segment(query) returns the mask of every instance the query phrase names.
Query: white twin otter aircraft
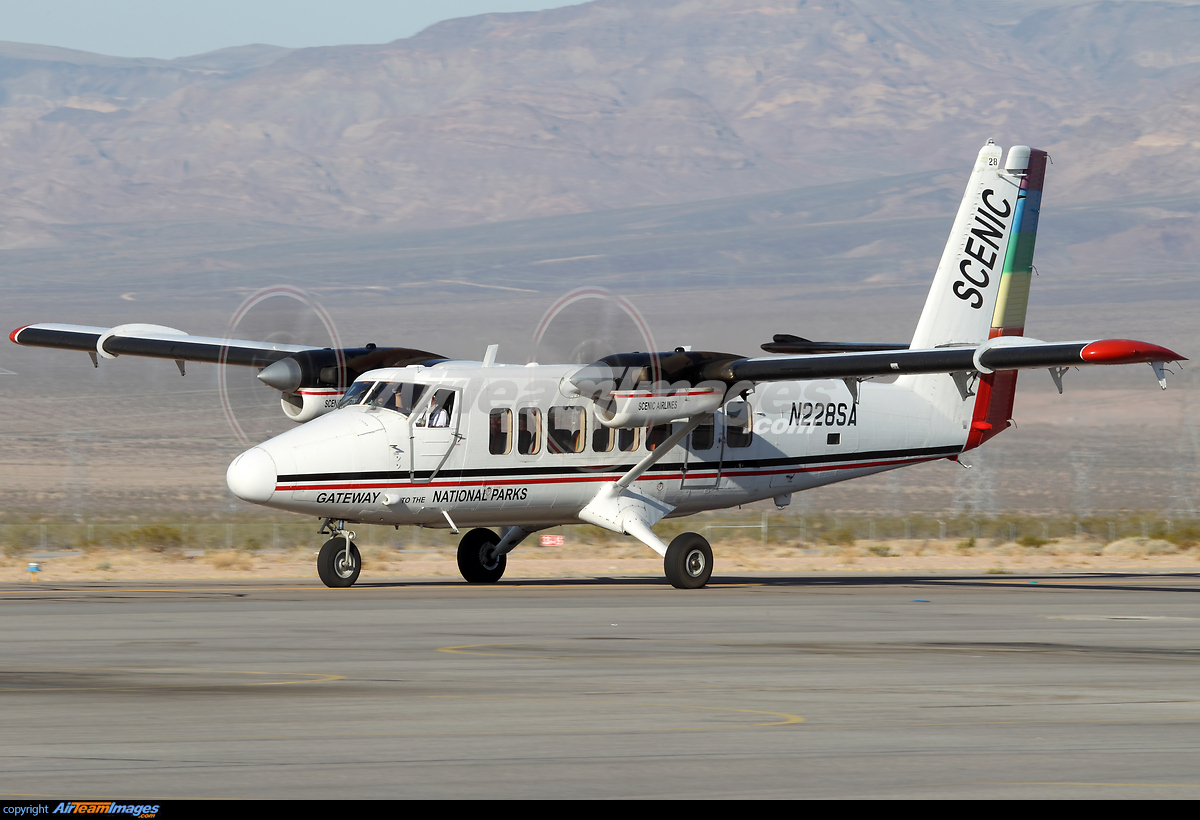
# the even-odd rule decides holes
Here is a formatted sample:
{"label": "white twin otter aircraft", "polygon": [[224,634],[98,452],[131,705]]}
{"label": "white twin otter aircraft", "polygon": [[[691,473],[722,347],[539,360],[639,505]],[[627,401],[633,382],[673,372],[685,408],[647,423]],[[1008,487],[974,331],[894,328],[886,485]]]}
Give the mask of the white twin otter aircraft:
{"label": "white twin otter aircraft", "polygon": [[1023,335],[1047,153],[1023,146],[1012,147],[1002,164],[1002,150],[990,140],[980,151],[910,346],[822,343],[782,335],[763,349],[785,355],[752,358],[679,348],[671,352],[616,354],[590,364],[497,365],[494,345],[480,362],[450,360],[422,351],[398,348],[323,350],[203,337],[152,324],[102,328],[55,324],[28,325],[10,334],[16,344],[82,350],[105,358],[126,355],[209,362],[259,367],[259,379],[282,392],[282,411],[302,425],[243,452],[227,469],[228,488],[245,501],[319,517],[331,537],[318,552],[317,573],[328,587],[351,587],[359,577],[362,561],[346,522],[469,529],[458,546],[458,565],[467,582],[496,582],[504,574],[508,553],[538,529],[583,522],[631,536],[663,556],[666,577],[675,588],[703,588],[714,568],[710,544],[697,533],[684,533],[666,545],[651,529],[659,520],[771,498],[782,507],[796,491],[964,453],[1009,426],[1018,369],[1047,368],[1058,385],[1069,366],[1149,363],[1165,389],[1165,363],[1185,358],[1155,344],[1119,339],[1046,343]]}

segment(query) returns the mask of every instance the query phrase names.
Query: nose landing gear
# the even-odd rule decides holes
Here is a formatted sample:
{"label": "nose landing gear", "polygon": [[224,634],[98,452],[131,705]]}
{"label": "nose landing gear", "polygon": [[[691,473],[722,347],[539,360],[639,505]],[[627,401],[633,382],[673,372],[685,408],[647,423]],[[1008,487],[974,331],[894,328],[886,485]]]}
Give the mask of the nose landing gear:
{"label": "nose landing gear", "polygon": [[320,549],[317,560],[317,569],[320,579],[327,587],[336,588],[350,587],[358,580],[362,565],[360,553],[353,541],[355,534],[343,528],[344,522],[338,521],[336,526],[332,520],[326,520],[320,532],[330,532],[333,536]]}

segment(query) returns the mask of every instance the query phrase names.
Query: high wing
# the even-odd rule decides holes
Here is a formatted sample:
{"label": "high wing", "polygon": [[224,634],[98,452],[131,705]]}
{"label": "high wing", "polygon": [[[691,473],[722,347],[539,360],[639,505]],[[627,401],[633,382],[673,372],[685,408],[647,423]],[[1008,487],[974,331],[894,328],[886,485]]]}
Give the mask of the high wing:
{"label": "high wing", "polygon": [[98,357],[109,359],[123,355],[175,360],[183,373],[183,362],[202,362],[261,368],[259,379],[287,394],[306,387],[343,387],[363,373],[373,369],[439,361],[446,358],[430,352],[407,348],[383,348],[373,346],[335,349],[191,335],[179,329],[154,324],[127,324],[111,328],[49,323],[22,326],[10,334],[10,340],[19,345],[86,351],[98,367]]}
{"label": "high wing", "polygon": [[615,389],[649,388],[654,382],[679,387],[717,380],[731,386],[738,383],[825,379],[866,379],[880,376],[940,373],[988,373],[1029,369],[1058,369],[1081,366],[1144,363],[1154,365],[1187,360],[1169,349],[1151,343],[1121,339],[1060,342],[1046,342],[1022,336],[994,337],[978,345],[961,345],[924,349],[882,350],[765,357],[740,357],[733,354],[693,351],[615,354],[580,369],[568,379],[585,394],[605,395]]}
{"label": "high wing", "polygon": [[903,350],[748,358],[723,363],[705,375],[727,382],[835,378],[866,378],[889,375],[968,372],[989,373],[1008,370],[1065,368],[1074,366],[1146,363],[1153,365],[1187,360],[1183,356],[1158,345],[1134,340],[1116,339],[1063,342],[1047,342],[1020,336],[1004,336],[991,339],[979,345]]}
{"label": "high wing", "polygon": [[86,351],[93,357],[112,358],[123,355],[247,366],[264,367],[292,354],[311,349],[307,346],[273,344],[253,341],[193,336],[181,330],[155,324],[128,324],[110,328],[51,323],[23,326],[10,334],[10,340],[19,345]]}

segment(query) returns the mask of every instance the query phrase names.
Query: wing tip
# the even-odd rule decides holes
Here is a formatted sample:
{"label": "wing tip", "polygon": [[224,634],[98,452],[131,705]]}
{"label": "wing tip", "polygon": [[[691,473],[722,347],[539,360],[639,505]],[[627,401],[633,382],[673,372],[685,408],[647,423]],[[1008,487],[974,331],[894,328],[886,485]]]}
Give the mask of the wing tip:
{"label": "wing tip", "polygon": [[1089,343],[1080,352],[1080,356],[1085,362],[1093,364],[1112,364],[1145,363],[1164,361],[1187,361],[1188,359],[1173,351],[1164,347],[1150,343],[1126,339],[1105,339]]}
{"label": "wing tip", "polygon": [[32,325],[24,325],[13,330],[9,335],[10,340],[14,343],[21,344],[18,339],[19,333]]}

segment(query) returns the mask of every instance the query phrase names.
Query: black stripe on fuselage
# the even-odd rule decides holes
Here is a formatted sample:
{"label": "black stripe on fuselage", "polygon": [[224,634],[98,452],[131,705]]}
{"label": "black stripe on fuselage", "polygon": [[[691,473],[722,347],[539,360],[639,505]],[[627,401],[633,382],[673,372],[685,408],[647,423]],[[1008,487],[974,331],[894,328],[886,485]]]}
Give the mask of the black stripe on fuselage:
{"label": "black stripe on fuselage", "polygon": [[[961,446],[935,447],[836,454],[802,457],[786,457],[763,459],[728,459],[721,462],[690,462],[686,464],[688,472],[719,469],[723,471],[780,467],[798,467],[845,462],[848,469],[854,468],[856,462],[871,462],[892,458],[926,459],[956,455],[963,451]],[[592,470],[585,466],[562,465],[551,467],[507,467],[464,469],[443,469],[437,474],[448,478],[473,478],[501,476],[505,478],[559,475],[605,475],[620,476],[634,467],[633,463]],[[293,474],[277,476],[277,483],[315,482],[361,480],[385,480],[409,477],[409,472],[405,470],[363,472]],[[679,462],[660,462],[651,466],[648,472],[677,472],[685,465]],[[414,479],[428,479],[434,474],[430,469],[412,473]]]}

